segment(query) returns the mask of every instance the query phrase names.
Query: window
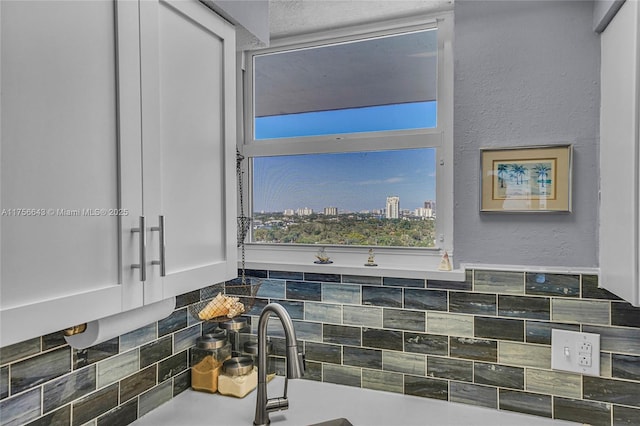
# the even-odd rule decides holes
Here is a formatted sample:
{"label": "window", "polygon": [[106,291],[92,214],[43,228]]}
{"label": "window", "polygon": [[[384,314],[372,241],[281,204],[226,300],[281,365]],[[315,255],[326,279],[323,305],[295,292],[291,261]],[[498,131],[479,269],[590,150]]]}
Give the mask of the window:
{"label": "window", "polygon": [[245,86],[245,139],[241,150],[249,160],[249,215],[253,217],[251,242],[259,244],[304,244],[317,246],[414,247],[451,250],[452,196],[452,60],[450,51],[451,21],[448,16],[433,22],[371,33],[355,29],[351,35],[303,42],[281,41],[269,48],[248,53]]}

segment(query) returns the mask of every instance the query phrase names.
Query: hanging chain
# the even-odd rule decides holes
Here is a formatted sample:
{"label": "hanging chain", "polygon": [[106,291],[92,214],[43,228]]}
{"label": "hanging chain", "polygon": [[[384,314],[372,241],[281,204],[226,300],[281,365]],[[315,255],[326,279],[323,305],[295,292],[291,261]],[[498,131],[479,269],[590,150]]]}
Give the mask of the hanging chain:
{"label": "hanging chain", "polygon": [[246,286],[245,263],[245,240],[248,230],[249,221],[245,214],[244,207],[244,192],[242,162],[245,159],[237,149],[236,156],[236,167],[239,191],[239,202],[240,214],[238,217],[238,244],[241,249],[241,284]]}

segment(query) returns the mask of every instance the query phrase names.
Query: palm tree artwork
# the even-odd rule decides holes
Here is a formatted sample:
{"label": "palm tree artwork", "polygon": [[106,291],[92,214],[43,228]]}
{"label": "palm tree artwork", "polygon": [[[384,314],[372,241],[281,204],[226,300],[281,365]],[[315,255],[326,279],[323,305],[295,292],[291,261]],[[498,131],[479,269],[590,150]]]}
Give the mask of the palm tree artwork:
{"label": "palm tree artwork", "polygon": [[509,168],[508,164],[503,163],[499,163],[497,168],[497,172],[498,178],[500,184],[500,188],[504,188],[504,181],[505,181],[504,177],[506,173],[508,173]]}
{"label": "palm tree artwork", "polygon": [[543,188],[546,186],[547,179],[552,168],[545,164],[537,164],[533,167],[533,171],[537,174],[538,177],[536,181],[540,183],[540,187]]}
{"label": "palm tree artwork", "polygon": [[521,164],[513,164],[512,163],[510,172],[515,181],[516,184],[522,184],[523,182],[523,178],[527,171],[527,168]]}

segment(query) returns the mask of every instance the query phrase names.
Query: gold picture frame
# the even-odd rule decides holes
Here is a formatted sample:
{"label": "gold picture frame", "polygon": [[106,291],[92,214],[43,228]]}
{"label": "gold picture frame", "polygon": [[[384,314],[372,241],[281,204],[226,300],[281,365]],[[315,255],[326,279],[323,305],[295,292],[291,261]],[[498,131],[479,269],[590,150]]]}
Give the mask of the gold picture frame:
{"label": "gold picture frame", "polygon": [[540,146],[494,149],[496,148],[481,149],[481,177],[480,212],[571,212],[572,150],[572,145],[548,145]]}

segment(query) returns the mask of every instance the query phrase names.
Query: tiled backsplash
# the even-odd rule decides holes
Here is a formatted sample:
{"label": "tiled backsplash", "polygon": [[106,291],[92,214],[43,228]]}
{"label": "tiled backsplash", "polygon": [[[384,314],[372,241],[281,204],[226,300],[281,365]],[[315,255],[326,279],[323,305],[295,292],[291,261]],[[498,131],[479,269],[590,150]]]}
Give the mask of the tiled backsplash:
{"label": "tiled backsplash", "polygon": [[[477,270],[467,272],[467,281],[460,282],[269,271],[250,271],[251,275],[265,278],[250,315],[256,315],[270,300],[282,303],[290,314],[307,357],[307,379],[401,393],[600,425],[640,424],[640,310],[597,288],[597,276]],[[175,312],[166,319],[85,350],[70,349],[59,332],[0,349],[0,425],[125,425],[138,418],[189,387],[188,353],[197,336],[213,325],[198,323],[188,312],[186,306],[199,300],[199,291],[179,296]],[[552,327],[601,334],[601,377],[550,370],[550,336]],[[270,321],[269,334],[273,336],[277,369],[283,369],[283,335],[279,321]]]}

